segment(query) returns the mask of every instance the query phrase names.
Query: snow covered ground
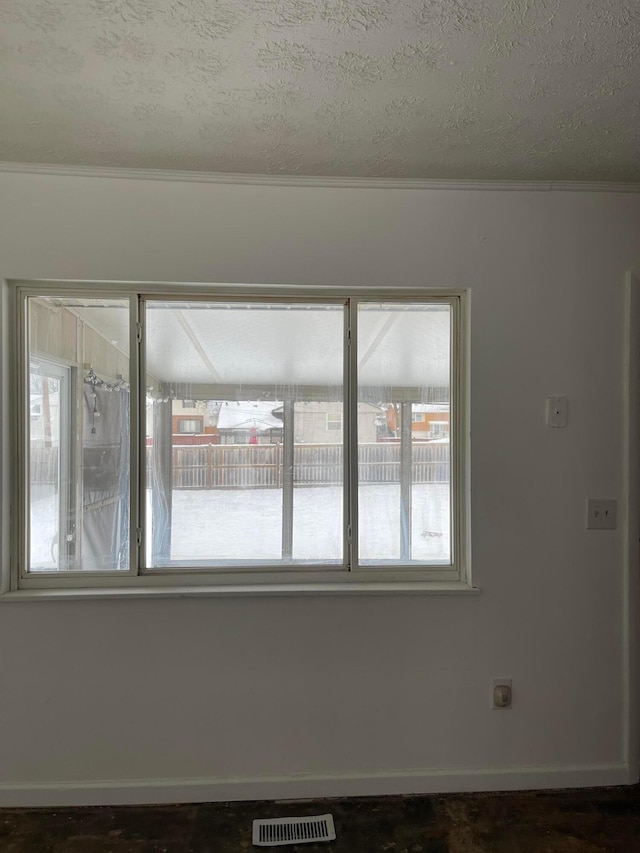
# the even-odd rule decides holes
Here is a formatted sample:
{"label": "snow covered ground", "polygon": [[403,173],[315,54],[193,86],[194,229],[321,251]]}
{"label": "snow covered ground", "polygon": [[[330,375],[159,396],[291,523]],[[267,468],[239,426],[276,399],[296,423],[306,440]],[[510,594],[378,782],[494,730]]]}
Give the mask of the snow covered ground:
{"label": "snow covered ground", "polygon": [[[280,559],[282,527],[282,491],[274,489],[232,489],[228,490],[180,490],[173,493],[173,508],[171,558],[176,561],[216,559]],[[342,490],[336,486],[300,487],[294,491],[293,540],[293,558],[303,560],[340,561],[342,545]],[[400,558],[400,488],[398,484],[367,484],[360,487],[360,553],[363,560],[391,560]],[[449,506],[450,492],[448,484],[415,484],[412,493],[412,555],[414,560],[426,562],[447,562],[450,556]],[[51,545],[57,528],[54,494],[32,503],[31,565],[33,569],[52,569]]]}
{"label": "snow covered ground", "polygon": [[[42,486],[32,487],[31,514],[30,518],[31,532],[31,569],[51,570],[57,568],[53,558],[53,545],[57,538],[58,524],[58,519],[56,511],[56,496],[52,487]],[[35,497],[34,492],[37,488],[37,499],[32,499]]]}
{"label": "snow covered ground", "polygon": [[[171,555],[173,560],[205,559],[214,553],[221,559],[279,559],[281,551],[282,493],[274,489],[260,490],[178,491],[174,493]],[[342,537],[342,490],[336,486],[297,488],[294,493],[293,554],[295,559],[341,561]],[[362,559],[398,559],[400,555],[400,487],[396,484],[374,484],[360,487],[360,551]],[[450,544],[449,521],[449,487],[445,484],[421,484],[413,487],[412,526],[413,558],[422,561],[448,561]]]}

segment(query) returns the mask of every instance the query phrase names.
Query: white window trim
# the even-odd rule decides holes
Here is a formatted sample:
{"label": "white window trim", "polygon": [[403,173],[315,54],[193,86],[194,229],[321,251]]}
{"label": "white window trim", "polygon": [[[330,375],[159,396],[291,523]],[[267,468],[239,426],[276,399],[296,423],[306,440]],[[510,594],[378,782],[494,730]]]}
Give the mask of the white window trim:
{"label": "white window trim", "polygon": [[[477,593],[470,579],[469,408],[469,290],[436,290],[425,288],[321,288],[302,286],[264,287],[253,285],[222,286],[191,284],[90,283],[57,281],[31,282],[18,281],[3,284],[3,301],[13,319],[3,326],[3,352],[8,369],[3,376],[3,404],[13,415],[3,442],[3,477],[10,487],[3,489],[3,532],[11,534],[10,561],[5,550],[2,568],[2,600],[40,597],[63,598],[168,595],[262,595],[408,593]],[[128,572],[93,573],[63,572],[21,575],[21,555],[25,540],[26,496],[24,486],[26,468],[25,451],[12,453],[27,429],[28,407],[18,404],[19,377],[24,369],[24,315],[17,317],[26,296],[51,292],[61,296],[76,295],[131,299],[131,353],[137,348],[137,293],[146,298],[205,299],[234,298],[328,300],[386,301],[419,299],[447,302],[452,308],[452,440],[451,472],[453,497],[451,512],[455,561],[454,567],[362,567],[346,572],[343,566],[313,569],[234,567],[233,573],[219,568],[205,571],[186,569],[169,572],[165,569],[139,571],[135,563]],[[138,380],[134,369],[131,376],[131,485],[132,522],[137,519],[138,489],[136,472],[140,467],[143,440],[139,432],[141,406]],[[352,442],[350,424],[357,425],[357,394],[352,394],[346,422],[347,440]],[[18,517],[9,525],[8,494],[17,494]],[[352,454],[347,482],[357,483],[357,455]],[[356,370],[354,358],[347,379],[355,388]],[[355,501],[346,485],[347,500]],[[354,347],[356,330],[350,330]],[[357,529],[351,536],[357,542]],[[145,369],[140,358],[140,373]]]}

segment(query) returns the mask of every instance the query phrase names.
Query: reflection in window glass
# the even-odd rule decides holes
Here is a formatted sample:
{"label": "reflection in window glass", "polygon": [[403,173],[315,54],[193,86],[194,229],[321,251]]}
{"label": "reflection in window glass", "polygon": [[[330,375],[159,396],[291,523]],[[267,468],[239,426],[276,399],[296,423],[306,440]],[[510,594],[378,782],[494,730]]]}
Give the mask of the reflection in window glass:
{"label": "reflection in window glass", "polygon": [[106,571],[128,569],[129,559],[129,303],[125,300],[39,298],[27,300],[29,353],[28,369],[29,415],[28,422],[29,568],[31,572],[92,570]]}

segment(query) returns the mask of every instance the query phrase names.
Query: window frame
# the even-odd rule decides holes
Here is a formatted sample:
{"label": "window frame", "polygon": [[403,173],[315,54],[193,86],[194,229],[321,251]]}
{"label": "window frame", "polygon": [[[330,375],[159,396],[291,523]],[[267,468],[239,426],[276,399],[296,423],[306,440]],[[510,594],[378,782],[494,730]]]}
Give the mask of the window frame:
{"label": "window frame", "polygon": [[[76,368],[60,360],[54,360],[44,357],[36,356],[43,369],[40,375],[49,379],[56,379],[59,383],[58,443],[59,451],[57,468],[59,496],[57,511],[58,543],[58,561],[69,559],[69,548],[75,547],[75,524],[70,529],[65,521],[65,512],[70,516],[70,509],[75,503],[75,495],[72,487],[73,473],[75,467],[70,439],[71,431],[70,426],[74,421],[75,407],[74,376]],[[26,562],[30,562],[30,529],[31,523],[30,514],[26,514],[25,523],[26,536],[25,549]],[[32,436],[31,411],[28,419],[24,416],[28,431],[25,439],[28,443],[30,453]],[[31,369],[31,360],[25,365],[28,381],[30,381]],[[69,482],[62,475],[63,470],[67,473]]]}
{"label": "window frame", "polygon": [[[469,291],[465,289],[333,287],[188,284],[146,284],[123,282],[16,281],[8,283],[12,321],[7,342],[13,367],[9,390],[11,421],[9,436],[11,484],[17,495],[17,516],[11,530],[8,591],[17,595],[41,592],[77,595],[167,592],[173,594],[229,594],[256,593],[292,594],[312,592],[475,592],[470,578],[469,455]],[[358,481],[357,438],[358,411],[356,358],[345,357],[345,406],[344,410],[345,458],[344,503],[351,521],[351,537],[345,544],[346,564],[313,568],[277,565],[236,567],[178,568],[174,570],[142,568],[137,555],[145,552],[135,534],[144,511],[144,489],[139,488],[144,474],[144,455],[145,377],[144,348],[141,344],[145,301],[158,298],[169,301],[259,301],[348,302],[355,313],[359,302],[424,302],[449,304],[451,312],[451,495],[450,514],[453,557],[451,566],[354,565],[352,554],[357,545],[357,503]],[[131,556],[128,570],[101,572],[64,571],[31,573],[26,571],[28,523],[28,461],[24,436],[28,436],[29,406],[22,405],[28,359],[26,299],[39,295],[130,300],[130,506]],[[345,344],[357,353],[357,328],[345,310]]]}

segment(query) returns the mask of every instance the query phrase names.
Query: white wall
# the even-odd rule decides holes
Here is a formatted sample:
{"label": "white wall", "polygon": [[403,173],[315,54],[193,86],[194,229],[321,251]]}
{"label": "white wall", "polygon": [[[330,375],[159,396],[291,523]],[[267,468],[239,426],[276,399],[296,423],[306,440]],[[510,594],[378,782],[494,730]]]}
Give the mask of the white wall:
{"label": "white wall", "polygon": [[[584,530],[585,498],[621,496],[622,284],[625,270],[640,265],[640,196],[632,194],[243,186],[0,173],[0,277],[62,278],[472,287],[473,578],[483,593],[476,597],[403,596],[4,602],[0,606],[0,803],[112,802],[577,785],[635,781],[625,750],[624,593],[621,534]],[[570,400],[570,427],[552,431],[543,424],[544,397],[564,393]],[[489,708],[489,683],[494,676],[510,676],[514,685],[514,708],[504,713]]]}

